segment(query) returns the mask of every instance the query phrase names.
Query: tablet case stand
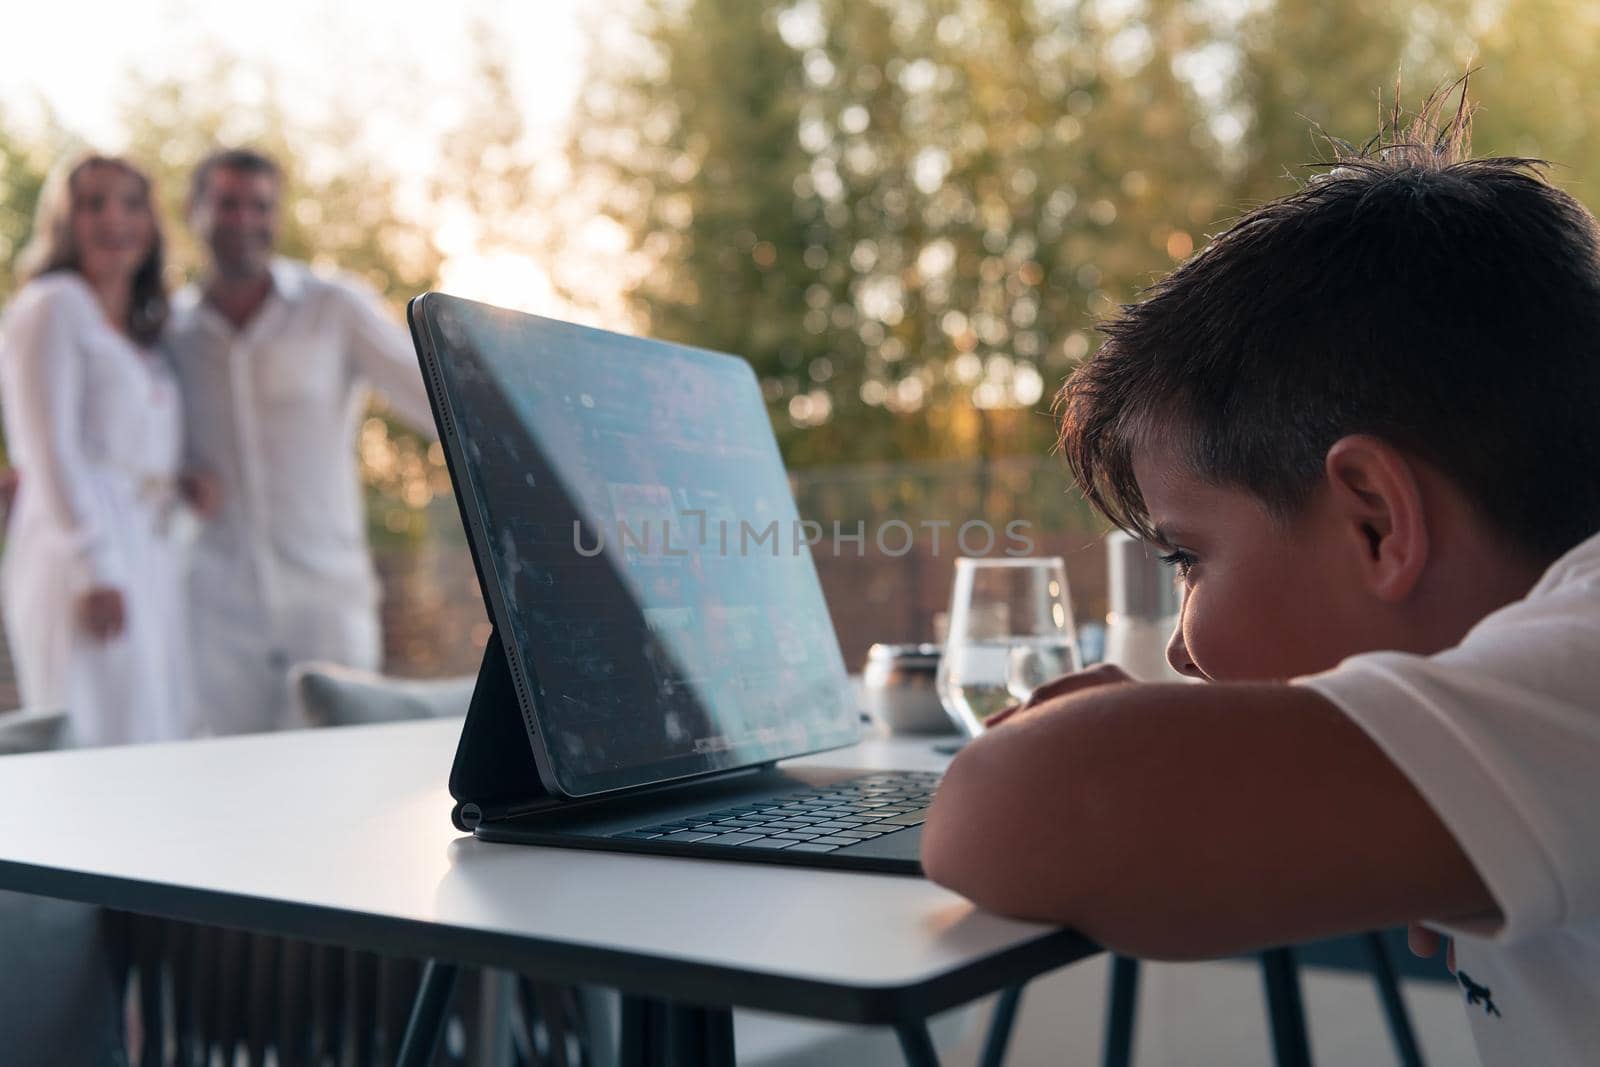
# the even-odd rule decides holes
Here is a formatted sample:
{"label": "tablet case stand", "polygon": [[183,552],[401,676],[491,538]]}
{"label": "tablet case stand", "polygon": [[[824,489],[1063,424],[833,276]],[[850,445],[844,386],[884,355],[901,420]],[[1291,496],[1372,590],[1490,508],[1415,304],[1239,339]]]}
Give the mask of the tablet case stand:
{"label": "tablet case stand", "polygon": [[[457,829],[471,833],[480,823],[573,803],[549,792],[541,781],[502,641],[495,627],[488,639],[449,778],[449,791],[456,802],[452,810],[452,820]],[[696,779],[701,782],[773,769],[775,760],[748,767],[738,768]],[[670,782],[634,790],[632,796],[692,787],[696,782]]]}
{"label": "tablet case stand", "polygon": [[451,818],[457,829],[469,832],[484,820],[535,809],[559,802],[546,791],[539,776],[500,635],[496,627],[489,636],[449,777],[449,791],[456,801]]}

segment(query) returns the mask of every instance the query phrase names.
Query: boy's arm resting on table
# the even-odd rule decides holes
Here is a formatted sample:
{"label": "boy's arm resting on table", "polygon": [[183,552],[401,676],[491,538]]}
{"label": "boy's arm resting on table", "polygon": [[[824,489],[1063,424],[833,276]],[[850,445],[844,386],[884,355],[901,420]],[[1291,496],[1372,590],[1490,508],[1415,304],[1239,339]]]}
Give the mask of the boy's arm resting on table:
{"label": "boy's arm resting on table", "polygon": [[1096,687],[1028,711],[968,745],[952,764],[941,785],[924,831],[922,859],[929,877],[997,913],[1069,924],[1113,950],[1149,958],[1201,958],[1427,918],[1483,914],[1495,910],[1494,900],[1459,845],[1418,792],[1362,729],[1316,692],[1283,684],[1133,684]]}

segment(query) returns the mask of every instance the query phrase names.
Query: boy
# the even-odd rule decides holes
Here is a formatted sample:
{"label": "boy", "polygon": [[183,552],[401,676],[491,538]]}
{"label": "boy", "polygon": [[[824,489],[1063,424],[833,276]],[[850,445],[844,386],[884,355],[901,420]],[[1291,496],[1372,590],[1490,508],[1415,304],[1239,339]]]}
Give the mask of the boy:
{"label": "boy", "polygon": [[1110,520],[1161,546],[1187,587],[1169,661],[1207,686],[1134,684],[1110,667],[1058,680],[952,763],[925,828],[923,861],[929,876],[997,912],[1066,923],[1127,955],[1188,960],[1412,921],[1414,947],[1429,952],[1447,932],[1484,1064],[1580,1063],[1600,1048],[1600,586],[1600,236],[1588,211],[1543,181],[1536,161],[1465,158],[1470,122],[1464,88],[1453,117],[1436,94],[1400,143],[1351,153],[1303,189],[1251,212],[1105,328],[1109,340],[1063,387],[1062,446],[1081,488]]}

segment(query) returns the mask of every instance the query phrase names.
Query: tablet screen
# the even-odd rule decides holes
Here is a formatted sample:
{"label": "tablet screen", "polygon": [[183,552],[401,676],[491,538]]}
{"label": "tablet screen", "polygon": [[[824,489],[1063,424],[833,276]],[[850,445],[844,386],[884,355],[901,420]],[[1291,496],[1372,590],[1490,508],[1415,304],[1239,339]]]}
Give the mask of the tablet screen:
{"label": "tablet screen", "polygon": [[571,796],[640,785],[850,744],[860,730],[838,645],[809,552],[808,528],[800,521],[754,374],[735,357],[600,331],[430,294],[423,302],[453,423],[461,497],[478,518],[474,538],[482,575],[496,585],[495,612],[522,666],[558,787]]}

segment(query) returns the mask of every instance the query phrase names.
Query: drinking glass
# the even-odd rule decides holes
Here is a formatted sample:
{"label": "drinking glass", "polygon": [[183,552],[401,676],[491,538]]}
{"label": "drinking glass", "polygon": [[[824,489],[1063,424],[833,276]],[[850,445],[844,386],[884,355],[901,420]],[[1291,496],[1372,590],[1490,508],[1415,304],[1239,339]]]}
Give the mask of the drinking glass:
{"label": "drinking glass", "polygon": [[946,712],[968,737],[982,733],[984,720],[1010,704],[1025,701],[1038,686],[1081,667],[1063,560],[1059,557],[1036,558],[961,558],[957,560],[946,644],[938,672],[937,689]]}

